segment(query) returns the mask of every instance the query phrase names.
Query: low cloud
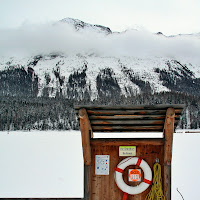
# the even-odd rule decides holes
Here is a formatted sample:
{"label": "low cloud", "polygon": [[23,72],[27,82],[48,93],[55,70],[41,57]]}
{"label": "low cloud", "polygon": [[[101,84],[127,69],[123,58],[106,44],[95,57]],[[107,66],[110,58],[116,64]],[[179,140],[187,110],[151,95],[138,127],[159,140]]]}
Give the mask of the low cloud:
{"label": "low cloud", "polygon": [[122,56],[147,57],[155,56],[162,57],[166,57],[170,59],[182,59],[200,64],[200,35],[185,36],[167,37],[161,35],[157,35],[144,30],[131,30],[121,33],[116,33],[108,35],[98,33],[88,29],[77,31],[70,25],[63,23],[56,23],[58,24],[29,25],[25,25],[17,29],[0,30],[0,54],[4,56],[31,55],[42,54],[46,54],[54,52],[61,52],[69,54],[73,53],[81,53],[85,54],[90,53],[94,53],[101,56],[113,56],[118,57]]}

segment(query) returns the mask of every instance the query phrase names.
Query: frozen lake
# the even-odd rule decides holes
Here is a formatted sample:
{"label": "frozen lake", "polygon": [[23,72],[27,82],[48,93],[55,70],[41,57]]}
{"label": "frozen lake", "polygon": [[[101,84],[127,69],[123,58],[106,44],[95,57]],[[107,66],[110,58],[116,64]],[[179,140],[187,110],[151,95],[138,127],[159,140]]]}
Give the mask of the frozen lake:
{"label": "frozen lake", "polygon": [[82,150],[80,132],[76,131],[47,131],[49,132],[42,131],[20,132],[17,131],[8,133],[4,132],[0,132],[0,158],[1,162],[0,171],[0,198],[8,197],[6,198],[22,197],[37,198],[41,197],[46,198],[79,197],[83,197],[83,165]]}

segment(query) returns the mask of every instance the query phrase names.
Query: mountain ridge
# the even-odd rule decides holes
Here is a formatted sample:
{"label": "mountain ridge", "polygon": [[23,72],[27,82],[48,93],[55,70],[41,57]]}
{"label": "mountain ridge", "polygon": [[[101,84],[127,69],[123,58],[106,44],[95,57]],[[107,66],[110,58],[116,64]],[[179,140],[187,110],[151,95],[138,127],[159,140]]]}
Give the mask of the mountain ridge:
{"label": "mountain ridge", "polygon": [[[109,79],[119,87],[122,95],[129,96],[132,94],[139,94],[145,90],[149,90],[150,93],[169,91],[175,88],[180,91],[190,94],[191,90],[176,88],[178,81],[186,82],[190,81],[193,86],[199,85],[200,72],[194,68],[193,71],[186,66],[191,64],[183,64],[176,60],[169,60],[161,58],[157,59],[149,59],[125,58],[95,57],[91,56],[80,58],[80,55],[69,56],[59,55],[52,55],[41,56],[43,55],[36,56],[31,59],[24,60],[21,64],[14,60],[2,64],[5,70],[1,70],[0,81],[2,85],[5,80],[3,73],[6,74],[9,80],[9,72],[13,70],[22,69],[28,73],[32,70],[32,76],[37,76],[38,84],[38,92],[37,96],[44,96],[44,90],[49,91],[49,97],[55,97],[57,93],[58,93],[69,98],[69,90],[78,90],[90,92],[91,98],[94,99],[99,95],[98,80],[102,79],[108,81]],[[1,94],[5,93],[5,87],[1,88]],[[105,91],[110,89],[104,87]],[[81,100],[83,96],[77,99]],[[198,95],[197,90],[195,95]],[[7,95],[9,95],[8,91]]]}
{"label": "mountain ridge", "polygon": [[[42,130],[59,130],[78,129],[78,120],[74,112],[74,104],[115,105],[138,105],[143,104],[147,105],[164,104],[187,104],[183,112],[178,127],[181,128],[200,128],[200,95],[199,91],[200,87],[200,62],[194,62],[193,59],[187,60],[188,54],[192,49],[198,57],[195,49],[189,48],[188,53],[185,44],[177,49],[182,40],[175,40],[183,36],[171,37],[167,37],[162,34],[149,34],[134,30],[121,33],[112,32],[108,27],[97,25],[91,25],[82,21],[65,19],[64,21],[57,23],[63,26],[69,23],[72,29],[59,29],[55,26],[51,27],[49,33],[63,31],[63,33],[49,39],[47,33],[33,41],[38,46],[49,43],[54,39],[58,40],[60,36],[64,36],[58,44],[64,43],[64,45],[71,44],[67,52],[55,50],[54,49],[49,52],[41,51],[32,55],[18,56],[11,54],[7,56],[0,56],[0,104],[1,108],[0,113],[0,130],[29,130],[33,129]],[[165,41],[164,48],[158,48],[157,43]],[[94,45],[101,46],[101,49],[93,48]],[[174,55],[178,50],[182,56]],[[41,43],[48,37],[47,43]],[[148,47],[149,37],[152,43]],[[163,53],[165,47],[170,50]],[[85,45],[90,47],[81,49]],[[65,31],[70,31],[67,36]],[[165,55],[166,52],[173,56]],[[171,42],[169,46],[165,44]],[[25,49],[30,47],[28,44]],[[41,35],[45,29],[42,29]],[[76,45],[78,48],[74,51]],[[135,37],[136,39],[130,40]]]}
{"label": "mountain ridge", "polygon": [[76,30],[86,29],[90,29],[97,32],[98,33],[102,33],[100,32],[107,34],[111,34],[112,32],[109,27],[107,27],[100,25],[87,23],[82,21],[78,19],[70,18],[64,18],[58,22],[65,23],[72,25]]}
{"label": "mountain ridge", "polygon": [[[17,78],[20,83],[18,91],[23,91],[23,85],[36,88],[31,90],[35,96],[45,96],[54,97],[60,95],[69,98],[77,98],[81,100],[85,98],[84,96],[90,96],[91,100],[95,99],[102,95],[107,96],[116,91],[121,95],[128,96],[140,94],[146,92],[155,93],[171,91],[184,92],[190,94],[199,95],[196,90],[199,88],[200,70],[199,65],[184,61],[179,59],[153,55],[144,56],[132,55],[128,56],[124,55],[106,55],[100,54],[95,50],[91,50],[83,52],[70,53],[60,52],[54,52],[46,54],[40,54],[32,56],[27,56],[23,58],[13,57],[0,57],[0,82],[2,86],[0,89],[0,95],[18,94],[9,88],[16,87]],[[67,24],[74,27],[75,31],[88,30],[99,34],[103,33],[105,38],[109,38],[113,33],[108,27],[86,23],[80,20],[71,18],[64,18],[57,23]],[[160,31],[157,37],[163,35]],[[22,84],[20,79],[24,79],[24,84]]]}

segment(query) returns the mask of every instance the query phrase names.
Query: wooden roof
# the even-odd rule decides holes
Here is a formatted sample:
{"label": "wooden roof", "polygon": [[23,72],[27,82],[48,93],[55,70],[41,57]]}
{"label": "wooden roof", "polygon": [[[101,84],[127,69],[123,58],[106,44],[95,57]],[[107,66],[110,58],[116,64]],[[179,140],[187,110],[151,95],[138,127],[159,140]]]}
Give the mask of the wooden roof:
{"label": "wooden roof", "polygon": [[159,104],[157,105],[142,105],[136,106],[132,105],[126,106],[105,106],[83,105],[76,105],[75,108],[76,113],[78,114],[79,110],[83,108],[86,109],[90,121],[91,127],[93,132],[162,132],[164,127],[166,112],[168,108],[174,108],[175,112],[175,127],[176,127],[180,118],[182,111],[186,104],[173,104],[167,105]]}

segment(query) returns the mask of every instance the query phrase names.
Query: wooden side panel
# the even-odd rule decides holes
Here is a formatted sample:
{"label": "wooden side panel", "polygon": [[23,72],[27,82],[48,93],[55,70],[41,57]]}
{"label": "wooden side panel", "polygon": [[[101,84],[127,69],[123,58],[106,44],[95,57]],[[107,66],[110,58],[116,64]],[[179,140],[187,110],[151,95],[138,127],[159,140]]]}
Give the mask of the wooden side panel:
{"label": "wooden side panel", "polygon": [[172,108],[168,108],[166,115],[165,123],[164,128],[164,136],[165,140],[164,149],[164,193],[166,200],[171,200],[171,166],[172,150],[173,136],[174,130],[174,126],[175,110]]}
{"label": "wooden side panel", "polygon": [[[123,195],[123,192],[119,190],[114,180],[114,169],[118,164],[118,163],[126,157],[119,157],[119,148],[120,144],[116,145],[102,145],[96,145],[91,143],[91,152],[92,156],[91,171],[91,185],[90,200],[118,200],[122,199]],[[137,155],[135,156],[141,156],[150,166],[152,170],[153,168],[153,164],[155,163],[155,159],[158,158],[160,162],[161,165],[163,165],[163,154],[164,150],[163,146],[159,145],[156,146],[152,145],[140,145],[136,146],[137,150]],[[110,155],[110,168],[109,175],[95,175],[95,155]],[[146,195],[147,195],[150,190],[150,186],[146,191],[140,194],[133,196],[129,195],[127,200],[145,200]],[[128,166],[123,173],[124,177],[124,181],[128,184],[134,186],[138,184],[140,183],[138,183],[128,182],[128,169],[131,168],[129,169],[138,168],[135,166]],[[133,146],[137,145],[133,141],[131,145]],[[163,167],[162,170],[162,176],[164,175],[163,171]]]}

